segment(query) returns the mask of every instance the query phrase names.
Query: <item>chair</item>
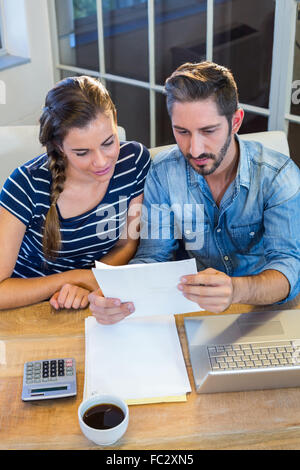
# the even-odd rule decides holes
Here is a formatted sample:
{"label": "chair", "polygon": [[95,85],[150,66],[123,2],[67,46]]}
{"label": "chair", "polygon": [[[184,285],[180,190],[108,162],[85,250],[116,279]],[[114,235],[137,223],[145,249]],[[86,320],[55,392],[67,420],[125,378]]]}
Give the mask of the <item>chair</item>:
{"label": "chair", "polygon": [[286,134],[282,131],[264,131],[266,132],[251,133],[240,135],[239,136],[242,140],[246,140],[257,141],[261,143],[265,146],[286,155],[290,156],[289,146]]}
{"label": "chair", "polygon": [[[16,168],[27,161],[43,153],[45,150],[39,142],[39,125],[25,125],[23,126],[0,126],[0,189],[1,189],[6,179],[12,172]],[[118,133],[120,140],[126,140],[126,134],[124,128],[118,126]]]}
{"label": "chair", "polygon": [[[240,135],[238,136],[243,140],[247,140],[256,141],[261,143],[265,146],[284,154],[290,156],[289,148],[287,139],[286,134],[282,131],[268,131],[264,132],[253,133]],[[152,158],[158,153],[163,150],[166,150],[174,146],[174,144],[171,145],[163,146],[150,149],[150,153]]]}

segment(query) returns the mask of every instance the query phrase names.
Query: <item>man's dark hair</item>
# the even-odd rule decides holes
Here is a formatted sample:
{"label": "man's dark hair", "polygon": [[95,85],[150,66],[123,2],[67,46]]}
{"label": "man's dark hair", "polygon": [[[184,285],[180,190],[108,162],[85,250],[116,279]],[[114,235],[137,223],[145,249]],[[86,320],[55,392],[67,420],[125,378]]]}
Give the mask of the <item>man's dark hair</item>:
{"label": "man's dark hair", "polygon": [[229,123],[238,106],[238,95],[236,83],[230,70],[225,67],[219,65],[212,62],[202,62],[198,63],[186,63],[177,68],[165,82],[165,88],[168,112],[171,118],[174,102],[189,102],[213,98],[215,101],[220,114],[226,116]]}

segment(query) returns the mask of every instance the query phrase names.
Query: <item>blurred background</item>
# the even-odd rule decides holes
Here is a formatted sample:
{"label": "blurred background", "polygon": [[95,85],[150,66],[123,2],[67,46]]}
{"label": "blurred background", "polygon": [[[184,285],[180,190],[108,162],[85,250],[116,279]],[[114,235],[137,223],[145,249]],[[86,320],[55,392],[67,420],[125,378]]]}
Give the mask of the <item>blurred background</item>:
{"label": "blurred background", "polygon": [[187,61],[196,62],[207,59],[229,67],[233,72],[238,86],[240,102],[245,111],[245,119],[240,133],[256,132],[270,130],[284,130],[288,137],[291,156],[300,167],[300,2],[295,0],[90,0],[0,0],[0,83],[2,87],[2,102],[0,89],[0,126],[14,125],[37,124],[46,93],[56,81],[68,76],[85,74],[100,77],[109,90],[118,110],[118,123],[125,128],[128,139],[138,140],[151,147],[172,143],[174,139],[166,110],[163,89],[165,79],[181,64]]}

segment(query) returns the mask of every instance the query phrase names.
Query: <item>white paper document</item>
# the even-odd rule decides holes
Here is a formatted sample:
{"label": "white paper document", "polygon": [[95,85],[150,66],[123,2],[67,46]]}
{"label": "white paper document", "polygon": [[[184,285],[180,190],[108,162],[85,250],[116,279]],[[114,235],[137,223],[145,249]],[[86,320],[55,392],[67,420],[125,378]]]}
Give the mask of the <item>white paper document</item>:
{"label": "white paper document", "polygon": [[138,264],[134,264],[122,266],[109,266],[102,263],[96,262],[96,266],[93,270],[94,275],[105,297],[117,298],[124,302],[133,302],[135,307],[135,311],[131,316],[133,317],[155,315],[180,314],[192,312],[196,312],[202,310],[196,303],[191,301],[184,297],[182,293],[177,287],[180,282],[180,278],[185,275],[198,273],[195,259],[189,259],[187,260],[160,263]]}
{"label": "white paper document", "polygon": [[86,352],[84,399],[95,393],[107,393],[119,395],[130,404],[139,403],[147,403],[155,401],[177,401],[175,396],[182,396],[191,391],[191,389],[178,335],[174,316],[159,316],[139,318],[132,318],[113,325],[100,325],[93,316],[86,317],[85,324],[86,342],[85,346]]}

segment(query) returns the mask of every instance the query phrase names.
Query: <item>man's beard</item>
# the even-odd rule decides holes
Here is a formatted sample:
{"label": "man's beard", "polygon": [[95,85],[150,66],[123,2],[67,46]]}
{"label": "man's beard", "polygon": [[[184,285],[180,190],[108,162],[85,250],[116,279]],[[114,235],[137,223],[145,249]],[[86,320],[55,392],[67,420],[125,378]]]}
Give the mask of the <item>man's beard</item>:
{"label": "man's beard", "polygon": [[223,160],[226,154],[231,142],[231,133],[229,133],[225,142],[220,151],[218,155],[210,153],[203,153],[198,156],[197,159],[209,159],[213,161],[213,165],[209,168],[205,168],[207,165],[199,166],[197,165],[193,166],[192,161],[196,159],[190,154],[188,153],[185,157],[188,162],[197,173],[203,176],[210,175],[219,167]]}

